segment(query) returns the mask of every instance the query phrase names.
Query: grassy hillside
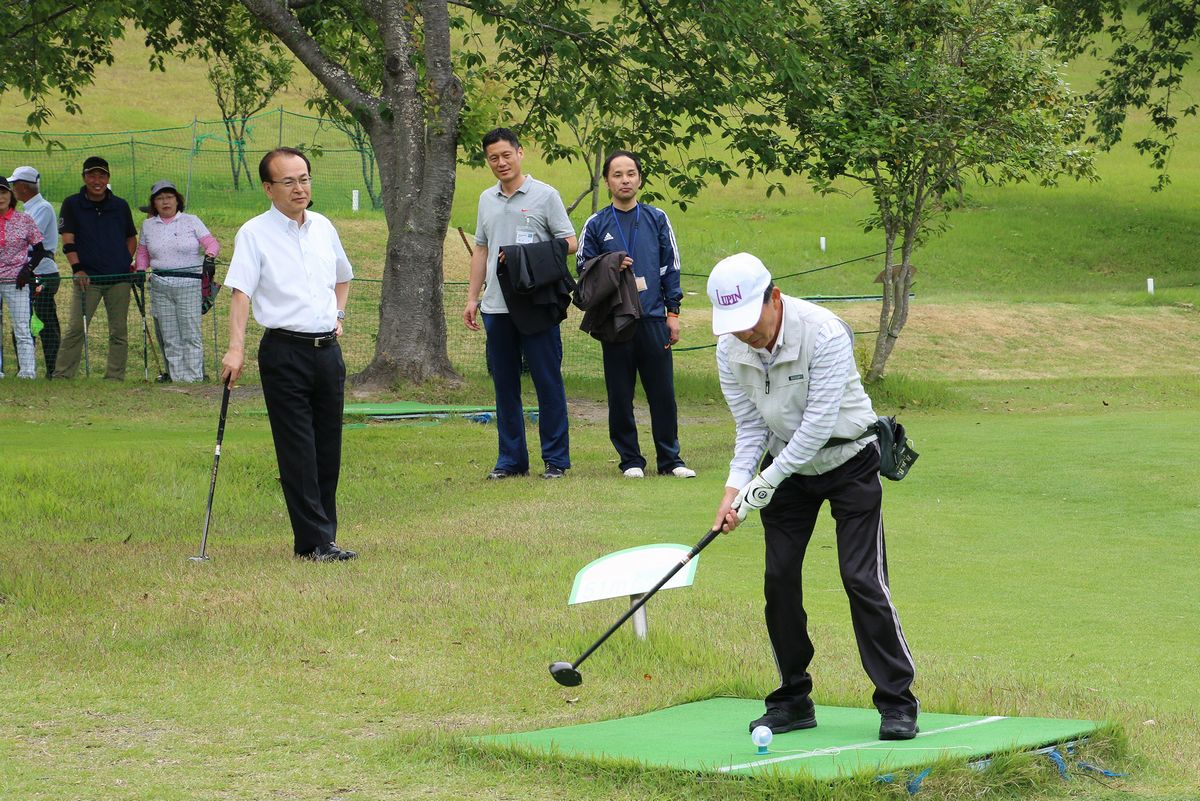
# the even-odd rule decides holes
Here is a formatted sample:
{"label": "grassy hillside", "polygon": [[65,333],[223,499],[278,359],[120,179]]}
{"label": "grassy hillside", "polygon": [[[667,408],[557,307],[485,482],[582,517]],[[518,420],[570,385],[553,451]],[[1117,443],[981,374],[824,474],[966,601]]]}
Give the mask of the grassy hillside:
{"label": "grassy hillside", "polygon": [[[957,300],[967,295],[1034,301],[1075,301],[1088,296],[1139,303],[1147,277],[1154,277],[1163,301],[1197,302],[1200,273],[1193,255],[1200,246],[1200,230],[1192,223],[1200,209],[1200,120],[1181,119],[1181,138],[1171,165],[1173,183],[1164,193],[1149,192],[1155,174],[1129,145],[1099,156],[1100,182],[1045,188],[1035,186],[971,187],[966,208],[951,215],[947,232],[932,239],[916,256],[921,297]],[[801,179],[787,181],[787,196],[765,197],[763,181],[741,180],[708,189],[686,213],[670,208],[687,272],[705,273],[718,258],[741,249],[751,249],[780,274],[840,261],[880,250],[880,237],[862,233],[859,222],[868,214],[870,198],[847,183],[848,196],[816,197]],[[133,38],[118,45],[116,65],[99,71],[97,85],[83,94],[84,116],[59,115],[49,133],[67,134],[190,125],[193,118],[218,118],[201,63],[172,61],[164,74],[147,70],[145,49]],[[873,262],[812,274],[788,289],[801,294],[869,293],[879,265]],[[377,214],[363,213],[350,252],[363,275],[379,274],[384,229]],[[252,187],[235,209],[197,195],[193,205],[225,240],[261,201]],[[488,171],[462,168],[451,224],[473,230],[477,194],[493,181]],[[564,163],[545,165],[531,147],[526,170],[556,186],[565,197],[574,197],[586,181],[583,166]],[[19,130],[25,111],[11,92],[0,99],[0,129]],[[303,99],[315,90],[302,70],[300,80],[273,105],[303,112]],[[327,213],[349,217],[349,192],[323,192],[318,182],[316,199]],[[447,278],[462,278],[466,266],[460,242],[454,236],[448,242]],[[1083,60],[1072,67],[1071,78],[1080,88],[1090,85],[1101,65]],[[183,180],[186,163],[175,157],[147,174]],[[135,190],[122,170],[114,170],[114,189],[139,196],[151,179]],[[39,160],[35,153],[0,153],[5,164]],[[1146,130],[1146,122],[1135,115],[1126,138],[1130,142]],[[218,182],[226,169],[219,155],[205,168]],[[58,195],[75,189],[71,174],[60,182]],[[572,216],[580,226],[588,214],[582,208]],[[828,250],[821,253],[817,242],[824,236]]]}

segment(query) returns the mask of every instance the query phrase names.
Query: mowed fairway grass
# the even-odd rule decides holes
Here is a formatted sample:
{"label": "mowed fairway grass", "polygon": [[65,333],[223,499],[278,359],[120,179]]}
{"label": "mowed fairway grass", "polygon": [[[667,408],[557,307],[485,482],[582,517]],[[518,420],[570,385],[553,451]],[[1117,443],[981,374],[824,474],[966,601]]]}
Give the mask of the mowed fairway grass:
{"label": "mowed fairway grass", "polygon": [[[721,694],[760,698],[777,683],[761,615],[762,531],[756,519],[704,552],[694,586],[652,600],[648,643],[621,630],[586,663],[582,687],[564,690],[546,672],[550,661],[575,659],[621,612],[620,601],[566,607],[573,573],[604,552],[654,542],[695,543],[710,526],[731,453],[732,425],[713,380],[710,351],[679,355],[683,450],[699,479],[623,481],[616,471],[598,382],[571,382],[573,469],[565,481],[482,482],[495,457],[495,428],[457,420],[368,425],[345,430],[339,540],[363,555],[350,565],[295,562],[268,427],[253,381],[235,392],[224,447],[207,565],[187,561],[200,542],[220,390],[143,385],[133,338],[129,383],[0,381],[0,799],[271,799],[371,801],[375,799],[716,799],[905,797],[902,787],[869,781],[823,786],[645,771],[629,765],[585,766],[478,751],[464,736],[600,720]],[[871,389],[880,413],[900,413],[922,455],[909,479],[884,486],[892,587],[919,670],[916,689],[926,711],[1084,718],[1114,722],[1095,758],[1127,776],[1062,782],[1049,760],[1002,762],[983,774],[946,765],[925,780],[919,798],[1056,797],[1195,801],[1200,772],[1198,531],[1200,527],[1200,342],[1198,234],[1200,137],[1189,117],[1167,193],[1150,194],[1152,174],[1130,150],[1104,157],[1100,185],[974,189],[947,233],[918,252],[918,297],[884,383]],[[808,268],[879,250],[879,238],[858,231],[867,198],[816,198],[796,180],[786,197],[764,198],[761,180],[709,191],[685,214],[671,208],[687,272],[706,272],[717,257],[750,248],[778,270]],[[827,516],[810,546],[805,593],[818,652],[813,668],[817,703],[866,706],[871,692],[857,659]],[[102,129],[189,123],[192,110],[142,105],[122,117],[121,71],[90,99]],[[337,219],[359,275],[379,276],[385,234],[379,215]],[[872,293],[876,263],[821,272],[783,285],[791,293]],[[476,371],[462,387],[406,388],[362,399],[488,402],[490,386]],[[486,173],[462,169],[452,223],[470,229]],[[684,345],[711,344],[702,295],[686,300]],[[540,165],[533,150],[526,166],[573,197],[580,168]],[[229,248],[242,218],[196,206]],[[837,306],[860,332],[878,327],[873,303]],[[467,260],[451,231],[446,278],[460,281]],[[24,112],[6,96],[0,106],[1,127],[16,128]],[[147,96],[169,97],[163,75],[139,76]],[[1158,294],[1145,295],[1145,277],[1157,278]],[[348,336],[369,339],[355,320]]]}
{"label": "mowed fairway grass", "polygon": [[[198,546],[217,411],[216,392],[183,393],[80,381],[8,392],[2,413],[5,556],[0,565],[0,797],[17,799],[376,798],[756,798],[772,785],[487,758],[457,744],[458,736],[607,719],[722,693],[755,697],[772,689],[775,674],[761,621],[762,532],[756,520],[706,550],[693,589],[665,593],[651,603],[648,643],[621,631],[588,662],[583,687],[563,690],[549,678],[547,663],[576,657],[620,612],[619,602],[565,607],[573,572],[602,553],[651,542],[693,543],[707,530],[723,480],[731,427],[718,407],[688,403],[684,446],[699,479],[623,481],[614,468],[603,422],[583,416],[572,429],[576,467],[566,481],[481,482],[494,454],[495,428],[462,421],[372,425],[345,431],[340,540],[363,555],[351,565],[317,565],[293,561],[267,424],[252,390],[235,399],[225,441],[208,565],[186,561]],[[922,456],[910,479],[885,486],[892,584],[919,667],[918,692],[928,711],[1094,718],[1118,723],[1131,744],[1124,787],[1155,798],[1190,798],[1200,766],[1197,732],[1195,538],[1200,488],[1193,460],[1197,403],[1162,380],[1149,382],[1172,399],[1150,402],[1117,388],[1108,407],[1054,411],[962,410],[907,413]],[[864,706],[871,691],[859,669],[826,518],[813,542],[805,580],[818,655],[814,670],[819,703]],[[1052,385],[1032,383],[1020,406],[1071,396]],[[1047,761],[1033,786],[1052,795],[1065,791]],[[973,792],[1009,786],[984,774],[964,785]],[[1084,779],[1074,787],[1088,797],[1120,797]],[[964,790],[951,771],[946,798]],[[922,792],[939,793],[938,772]]]}

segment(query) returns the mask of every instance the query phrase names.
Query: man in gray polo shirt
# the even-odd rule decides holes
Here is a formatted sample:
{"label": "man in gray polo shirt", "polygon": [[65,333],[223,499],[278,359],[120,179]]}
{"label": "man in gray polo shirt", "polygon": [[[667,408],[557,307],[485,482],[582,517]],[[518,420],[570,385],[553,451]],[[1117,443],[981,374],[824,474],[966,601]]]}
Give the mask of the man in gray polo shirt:
{"label": "man in gray polo shirt", "polygon": [[561,370],[562,348],[559,324],[533,335],[520,333],[512,321],[496,276],[500,247],[562,239],[567,242],[567,253],[574,253],[578,245],[574,230],[557,190],[522,173],[523,150],[514,131],[498,127],[484,136],[482,143],[486,160],[499,183],[480,195],[464,322],[471,331],[482,328],[476,314],[482,311],[482,325],[487,331],[487,351],[496,397],[499,456],[487,479],[496,480],[528,474],[529,468],[521,393],[521,365],[523,353],[537,392],[544,479],[561,478],[570,466],[567,407]]}

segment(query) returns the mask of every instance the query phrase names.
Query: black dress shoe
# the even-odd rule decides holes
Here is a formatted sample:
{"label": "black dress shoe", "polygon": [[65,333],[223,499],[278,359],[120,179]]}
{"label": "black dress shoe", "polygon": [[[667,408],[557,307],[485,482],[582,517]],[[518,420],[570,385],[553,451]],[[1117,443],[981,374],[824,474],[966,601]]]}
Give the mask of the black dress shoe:
{"label": "black dress shoe", "polygon": [[329,543],[331,544],[319,546],[311,551],[296,555],[300,558],[312,561],[324,562],[341,561],[345,561],[353,559],[357,557],[357,553],[353,551],[342,549],[334,543]]}
{"label": "black dress shoe", "polygon": [[906,740],[913,739],[919,731],[915,716],[898,710],[883,710],[881,714],[881,723],[879,733],[879,740]]}
{"label": "black dress shoe", "polygon": [[815,711],[811,708],[801,709],[784,706],[767,707],[766,714],[750,723],[748,728],[751,732],[759,726],[767,726],[775,735],[799,729],[807,729],[816,727]]}
{"label": "black dress shoe", "polygon": [[487,475],[486,480],[502,480],[515,477],[527,476],[529,471],[518,471],[496,468]]}

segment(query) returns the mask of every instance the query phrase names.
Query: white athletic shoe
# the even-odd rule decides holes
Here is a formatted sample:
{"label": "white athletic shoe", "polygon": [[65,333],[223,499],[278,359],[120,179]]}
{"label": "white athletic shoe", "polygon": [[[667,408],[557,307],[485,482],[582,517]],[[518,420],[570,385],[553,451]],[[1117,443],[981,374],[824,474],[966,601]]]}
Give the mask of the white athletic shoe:
{"label": "white athletic shoe", "polygon": [[642,468],[632,467],[623,471],[623,477],[627,478],[636,479],[644,478],[644,472]]}
{"label": "white athletic shoe", "polygon": [[695,471],[683,465],[679,465],[669,472],[671,475],[677,478],[693,478],[697,475]]}

